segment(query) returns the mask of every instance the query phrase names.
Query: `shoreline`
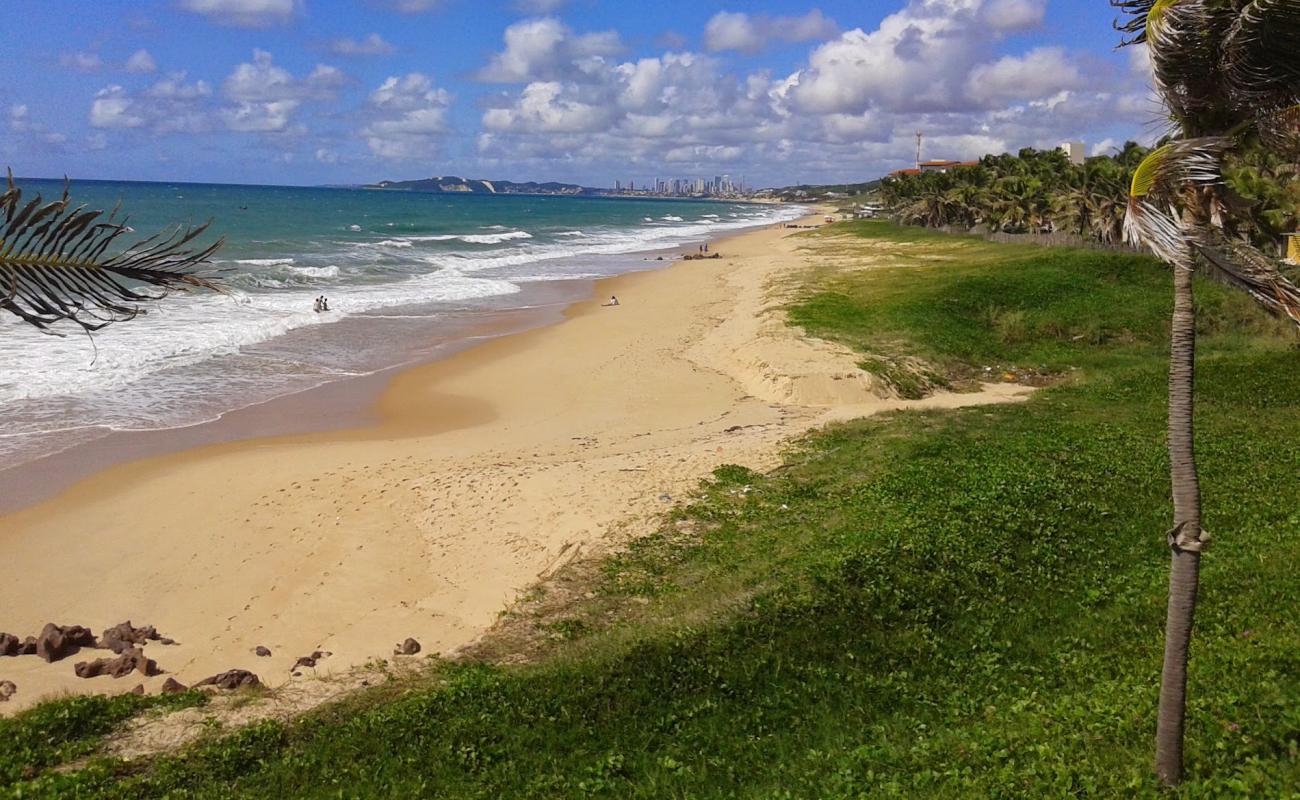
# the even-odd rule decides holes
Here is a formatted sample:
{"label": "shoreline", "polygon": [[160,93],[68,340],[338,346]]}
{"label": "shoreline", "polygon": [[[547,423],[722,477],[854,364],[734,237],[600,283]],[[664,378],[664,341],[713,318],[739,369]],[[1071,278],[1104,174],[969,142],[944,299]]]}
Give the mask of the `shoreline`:
{"label": "shoreline", "polygon": [[[7,468],[0,468],[0,535],[5,517],[55,497],[79,481],[117,465],[201,447],[266,438],[314,435],[375,427],[381,422],[374,414],[386,386],[401,372],[445,359],[496,338],[510,336],[563,321],[570,307],[601,295],[600,283],[631,274],[663,270],[683,259],[690,244],[659,248],[628,254],[644,256],[645,266],[605,278],[538,281],[527,289],[539,296],[540,304],[449,313],[450,328],[422,347],[420,354],[362,375],[329,380],[224,411],[214,418],[177,426],[128,430],[105,429],[103,434]],[[710,245],[776,224],[770,223],[729,232],[708,241]]]}
{"label": "shoreline", "polygon": [[[594,282],[590,297],[565,308],[562,322],[488,340],[444,359],[401,370],[391,378],[375,405],[376,426],[208,445],[109,467],[42,503],[0,518],[0,555],[12,577],[0,585],[0,629],[26,636],[48,622],[86,625],[97,631],[130,619],[181,643],[145,649],[168,674],[155,677],[78,679],[71,664],[97,652],[50,664],[33,657],[0,658],[0,679],[14,680],[20,691],[0,712],[13,713],[54,692],[126,692],[139,682],[152,694],[169,675],[187,684],[229,668],[251,669],[268,685],[296,687],[389,656],[395,643],[413,636],[426,654],[451,653],[477,639],[515,597],[568,561],[596,553],[652,528],[663,512],[720,464],[733,462],[764,471],[779,464],[779,443],[821,423],[897,408],[942,407],[1019,399],[1016,386],[907,402],[880,396],[847,349],[798,336],[772,308],[774,284],[812,263],[785,227],[767,226],[722,239],[721,259],[683,261]],[[294,670],[295,659],[319,649],[333,654],[312,669]],[[624,302],[617,309],[599,305],[612,292]],[[271,649],[270,658],[253,655],[259,645]]]}

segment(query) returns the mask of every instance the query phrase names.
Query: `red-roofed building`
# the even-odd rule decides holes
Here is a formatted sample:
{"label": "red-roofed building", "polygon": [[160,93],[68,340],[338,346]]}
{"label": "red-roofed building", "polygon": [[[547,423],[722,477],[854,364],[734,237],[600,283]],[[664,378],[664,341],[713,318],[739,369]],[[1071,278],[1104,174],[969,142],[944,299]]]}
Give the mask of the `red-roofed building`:
{"label": "red-roofed building", "polygon": [[904,175],[915,175],[935,172],[944,173],[957,168],[978,166],[980,161],[934,160],[921,162],[914,168],[901,169],[890,173],[890,177],[898,177]]}

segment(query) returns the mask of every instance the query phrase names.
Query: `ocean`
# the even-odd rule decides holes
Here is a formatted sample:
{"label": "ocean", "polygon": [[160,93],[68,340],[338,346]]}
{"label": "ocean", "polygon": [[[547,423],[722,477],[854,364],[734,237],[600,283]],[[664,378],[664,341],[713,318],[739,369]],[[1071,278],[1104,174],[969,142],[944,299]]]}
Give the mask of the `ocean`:
{"label": "ocean", "polygon": [[[118,431],[178,428],[213,420],[230,411],[324,384],[430,358],[449,346],[474,315],[568,301],[558,287],[662,265],[653,252],[701,242],[727,232],[795,219],[799,208],[721,202],[503,195],[442,195],[350,189],[88,181],[74,181],[71,190],[74,201],[109,210],[120,201],[135,232],[121,241],[133,241],[175,224],[213,221],[210,238],[225,235],[226,243],[213,260],[228,294],[202,292],[172,295],[135,319],[112,325],[89,337],[70,324],[62,327],[63,337],[45,335],[7,314],[0,314],[0,464],[12,467]],[[38,192],[53,200],[62,190],[62,181],[18,180],[26,199]],[[329,298],[330,312],[315,313],[312,301],[321,294]]]}

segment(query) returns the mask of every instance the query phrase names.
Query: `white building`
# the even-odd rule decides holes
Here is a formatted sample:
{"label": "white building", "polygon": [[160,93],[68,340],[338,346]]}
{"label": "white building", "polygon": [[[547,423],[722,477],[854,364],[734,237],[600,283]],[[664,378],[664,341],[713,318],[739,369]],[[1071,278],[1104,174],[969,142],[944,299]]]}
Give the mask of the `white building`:
{"label": "white building", "polygon": [[1085,144],[1079,140],[1074,142],[1064,142],[1057,148],[1065,153],[1072,164],[1081,165],[1084,163],[1086,156]]}

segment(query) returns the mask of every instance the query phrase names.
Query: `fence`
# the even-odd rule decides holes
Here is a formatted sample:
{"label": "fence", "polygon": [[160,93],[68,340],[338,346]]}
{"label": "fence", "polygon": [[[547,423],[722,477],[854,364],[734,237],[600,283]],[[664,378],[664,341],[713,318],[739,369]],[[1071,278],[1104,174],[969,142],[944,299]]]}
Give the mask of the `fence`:
{"label": "fence", "polygon": [[996,231],[986,231],[978,229],[967,230],[951,226],[944,226],[936,229],[944,233],[979,236],[990,242],[1009,244],[1029,244],[1047,247],[1073,247],[1110,252],[1129,253],[1150,253],[1146,247],[1137,247],[1124,243],[1108,243],[1067,232],[1035,233],[1008,233]]}

